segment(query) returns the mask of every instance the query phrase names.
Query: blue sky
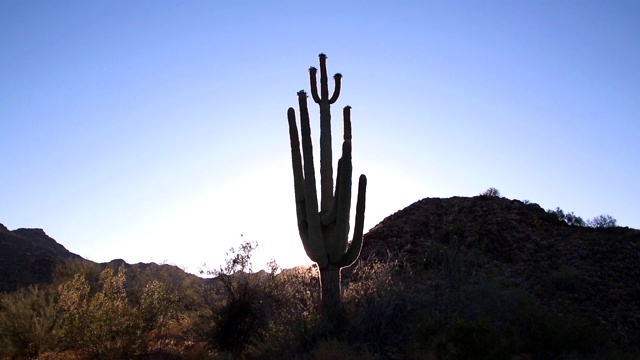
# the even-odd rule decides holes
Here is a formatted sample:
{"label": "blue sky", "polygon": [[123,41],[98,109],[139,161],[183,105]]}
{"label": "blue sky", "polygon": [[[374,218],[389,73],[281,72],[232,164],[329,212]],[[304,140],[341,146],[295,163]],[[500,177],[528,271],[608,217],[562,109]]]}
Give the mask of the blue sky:
{"label": "blue sky", "polygon": [[[333,107],[334,139],[340,139],[341,107],[351,105],[354,140],[354,176],[364,172],[369,178],[365,231],[396,211],[424,197],[474,196],[492,186],[506,197],[536,202],[546,209],[558,207],[587,219],[605,213],[617,218],[619,225],[640,228],[640,123],[640,3],[633,1],[600,2],[596,1],[264,1],[0,1],[0,222],[9,228],[38,227],[74,252],[100,263],[119,257],[129,262],[169,262],[195,272],[202,262],[214,267],[223,260],[227,249],[246,240],[258,240],[257,267],[273,256],[283,267],[308,263],[296,230],[286,111],[296,104],[296,91],[309,90],[308,67],[318,65],[317,54],[327,53],[329,73],[343,73],[342,95]],[[313,104],[311,117],[317,147],[318,108]]]}

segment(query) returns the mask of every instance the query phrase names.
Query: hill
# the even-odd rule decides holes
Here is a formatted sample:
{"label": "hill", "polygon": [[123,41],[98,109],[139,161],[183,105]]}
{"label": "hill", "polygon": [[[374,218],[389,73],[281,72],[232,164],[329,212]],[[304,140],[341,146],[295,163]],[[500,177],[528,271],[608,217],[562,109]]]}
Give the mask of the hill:
{"label": "hill", "polygon": [[[355,265],[343,270],[343,304],[347,320],[338,337],[326,338],[322,325],[315,317],[319,305],[317,268],[286,269],[278,274],[262,272],[248,275],[238,271],[237,265],[251,259],[248,253],[237,254],[243,260],[230,259],[222,277],[204,280],[171,265],[129,264],[120,259],[98,265],[73,254],[38,229],[9,230],[0,225],[0,277],[5,292],[31,284],[52,282],[54,266],[71,259],[62,279],[71,279],[78,269],[85,273],[88,286],[82,315],[101,337],[104,348],[93,350],[95,356],[119,351],[123,354],[171,354],[177,358],[199,358],[214,354],[250,355],[259,358],[328,358],[339,352],[345,358],[444,358],[461,359],[478,358],[509,359],[515,357],[549,359],[573,358],[606,359],[635,359],[640,353],[640,230],[621,227],[593,227],[570,225],[555,213],[546,211],[536,204],[493,196],[425,198],[393,214],[366,233],[361,255]],[[33,349],[7,337],[4,341],[19,349],[6,354],[37,354],[49,350],[72,349],[74,354],[82,354],[97,340],[88,337],[76,344],[75,328],[60,320],[72,315],[76,308],[60,310],[72,294],[82,293],[84,284],[75,279],[48,291],[14,292],[5,295],[0,318],[47,318],[60,334],[52,345],[46,332],[28,330],[33,334],[45,334]],[[134,325],[130,337],[110,330]],[[120,286],[126,289],[127,302],[120,302]],[[120,339],[129,339],[133,345],[120,348]],[[33,303],[39,303],[50,312],[34,310]],[[142,324],[131,314],[145,315]],[[120,316],[111,316],[114,309],[120,309]],[[22,327],[12,333],[25,334]]]}
{"label": "hill", "polygon": [[51,238],[41,229],[18,229],[10,232],[4,225],[0,224],[0,265],[0,292],[12,291],[33,284],[48,283],[52,281],[52,274],[57,264],[70,259],[81,259],[81,257],[71,252]]}
{"label": "hill", "polygon": [[95,263],[69,251],[65,247],[49,236],[41,228],[27,229],[23,228],[10,231],[0,223],[0,293],[9,292],[32,285],[41,284],[49,284],[53,282],[54,271],[57,266],[71,262],[72,269],[63,270],[67,272],[92,267],[99,269],[110,268],[114,270],[121,267],[127,271],[132,285],[138,281],[145,282],[151,279],[162,277],[171,283],[178,284],[184,283],[187,278],[192,281],[206,281],[194,275],[186,273],[181,269],[172,265],[149,263],[128,264],[123,259],[115,259],[107,263]]}
{"label": "hill", "polygon": [[434,313],[445,315],[461,314],[502,318],[504,313],[526,299],[532,303],[539,304],[546,313],[575,315],[595,321],[622,337],[633,337],[636,342],[640,341],[640,230],[620,227],[598,228],[569,225],[536,204],[496,197],[479,196],[470,198],[456,197],[445,199],[431,198],[423,199],[388,217],[366,234],[360,261],[398,259],[411,268],[417,278],[415,286],[442,298],[442,307],[454,306],[455,310],[435,309]]}

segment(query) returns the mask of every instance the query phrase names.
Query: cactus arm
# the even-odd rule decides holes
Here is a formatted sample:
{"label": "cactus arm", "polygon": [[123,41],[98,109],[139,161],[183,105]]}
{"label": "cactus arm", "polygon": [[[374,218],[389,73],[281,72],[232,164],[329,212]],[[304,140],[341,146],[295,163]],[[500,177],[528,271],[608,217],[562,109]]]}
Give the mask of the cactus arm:
{"label": "cactus arm", "polygon": [[335,102],[339,96],[341,85],[341,74],[336,74],[334,77],[336,84],[332,97],[329,99],[328,79],[326,62],[327,57],[324,53],[319,54],[320,70],[320,92],[318,95],[317,70],[314,66],[309,69],[311,90],[313,100],[320,105],[320,177],[321,191],[320,208],[323,216],[332,211],[334,198],[333,166],[331,146],[331,123],[330,104]]}
{"label": "cactus arm", "polygon": [[304,191],[304,181],[302,163],[302,159],[300,151],[300,145],[297,126],[296,124],[295,111],[293,108],[289,108],[287,113],[289,128],[292,158],[294,181],[294,187],[297,218],[298,228],[302,241],[304,242],[308,241],[306,211]]}
{"label": "cactus arm", "polygon": [[317,68],[313,67],[310,67],[309,71],[310,75],[310,87],[312,95],[313,101],[319,104],[321,101],[321,99],[318,94],[317,87]]}
{"label": "cactus arm", "polygon": [[321,91],[320,96],[321,100],[329,100],[328,79],[327,73],[326,62],[327,56],[323,53],[321,53],[320,55],[319,53],[320,71]]}
{"label": "cactus arm", "polygon": [[307,94],[301,90],[298,94],[301,122],[302,151],[304,160],[304,186],[306,214],[308,233],[307,242],[303,241],[304,248],[311,260],[318,263],[320,267],[326,266],[328,262],[322,234],[322,230],[318,210],[318,206],[314,165],[313,160],[313,149],[311,139],[311,133],[309,115],[307,105]]}
{"label": "cactus arm", "polygon": [[352,140],[352,136],[351,123],[350,115],[351,107],[347,106],[343,108],[343,127],[344,125],[343,132],[343,140]]}
{"label": "cactus arm", "polygon": [[336,184],[336,193],[335,206],[336,210],[335,231],[335,241],[331,249],[326,249],[329,253],[329,257],[332,262],[338,262],[340,258],[345,252],[348,246],[349,223],[351,202],[351,183],[352,175],[351,152],[351,141],[346,140],[343,144],[343,156],[339,162],[340,179]]}
{"label": "cactus arm", "polygon": [[344,129],[344,139],[342,149],[342,155],[339,162],[339,175],[336,181],[336,200],[335,198],[337,212],[336,217],[335,234],[336,240],[331,249],[328,249],[329,257],[332,262],[338,262],[347,249],[348,245],[349,224],[351,203],[352,155],[351,130],[350,107],[348,106],[343,109]]}
{"label": "cactus arm", "polygon": [[364,218],[366,203],[366,190],[367,180],[365,175],[361,175],[359,179],[358,194],[356,208],[356,215],[354,229],[353,239],[349,248],[340,261],[339,267],[344,267],[352,265],[358,259],[362,247],[363,237]]}
{"label": "cactus arm", "polygon": [[331,119],[329,104],[321,104],[320,129],[321,127],[320,140],[320,160],[321,194],[321,209],[323,214],[329,212],[332,207],[334,191],[332,153]]}
{"label": "cactus arm", "polygon": [[336,102],[340,94],[341,88],[341,80],[342,76],[339,72],[334,75],[335,86],[334,84],[334,92],[331,98],[330,100],[329,98],[329,103],[332,104]]}

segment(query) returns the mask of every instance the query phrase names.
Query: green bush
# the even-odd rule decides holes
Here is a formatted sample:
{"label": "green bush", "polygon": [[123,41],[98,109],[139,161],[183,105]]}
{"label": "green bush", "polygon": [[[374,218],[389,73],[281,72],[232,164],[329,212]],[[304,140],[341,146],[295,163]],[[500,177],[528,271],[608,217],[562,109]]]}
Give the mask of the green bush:
{"label": "green bush", "polygon": [[56,348],[56,339],[52,336],[58,317],[55,304],[55,296],[52,292],[37,286],[27,288],[6,294],[0,294],[0,358],[36,358],[40,353]]}
{"label": "green bush", "polygon": [[59,306],[63,312],[61,333],[64,346],[69,349],[74,349],[92,358],[109,356],[124,357],[131,356],[141,353],[144,348],[142,336],[143,324],[140,318],[136,313],[138,309],[129,304],[125,288],[126,276],[122,267],[116,274],[110,269],[105,269],[100,276],[102,290],[92,295],[87,281],[81,274],[76,275],[73,280],[62,284],[59,288],[60,295]]}

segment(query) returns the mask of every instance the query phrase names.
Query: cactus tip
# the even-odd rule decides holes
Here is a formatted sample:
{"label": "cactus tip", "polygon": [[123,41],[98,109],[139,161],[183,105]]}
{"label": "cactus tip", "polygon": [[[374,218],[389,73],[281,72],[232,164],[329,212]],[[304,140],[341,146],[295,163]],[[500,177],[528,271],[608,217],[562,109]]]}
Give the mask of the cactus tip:
{"label": "cactus tip", "polygon": [[322,57],[326,58],[328,56],[326,54],[322,53],[321,52],[318,56],[322,58]]}
{"label": "cactus tip", "polygon": [[306,97],[306,92],[305,90],[301,90],[297,92],[297,95],[305,95]]}

